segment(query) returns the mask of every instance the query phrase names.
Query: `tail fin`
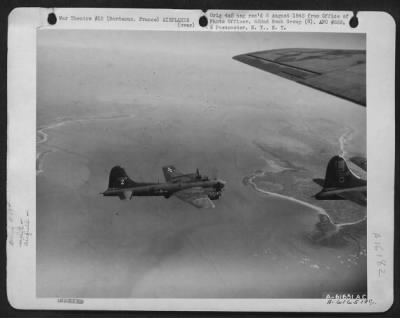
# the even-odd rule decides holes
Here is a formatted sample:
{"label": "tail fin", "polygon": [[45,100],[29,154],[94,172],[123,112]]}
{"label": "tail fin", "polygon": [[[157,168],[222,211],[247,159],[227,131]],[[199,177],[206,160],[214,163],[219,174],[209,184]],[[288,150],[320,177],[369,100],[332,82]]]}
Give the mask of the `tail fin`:
{"label": "tail fin", "polygon": [[132,180],[130,179],[123,168],[119,166],[114,166],[110,171],[108,188],[127,188],[135,186],[137,184]]}
{"label": "tail fin", "polygon": [[335,188],[350,188],[354,187],[365,186],[366,182],[358,177],[349,169],[345,160],[343,157],[337,155],[332,158],[329,162],[326,170],[326,174],[324,182],[324,190]]}

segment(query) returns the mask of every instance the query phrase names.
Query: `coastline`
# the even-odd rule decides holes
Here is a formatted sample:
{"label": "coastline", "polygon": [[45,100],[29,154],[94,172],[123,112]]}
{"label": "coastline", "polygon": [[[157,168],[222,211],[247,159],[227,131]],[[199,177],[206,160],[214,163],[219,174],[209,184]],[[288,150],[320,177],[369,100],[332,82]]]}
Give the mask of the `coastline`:
{"label": "coastline", "polygon": [[86,122],[104,120],[113,120],[134,118],[136,116],[132,114],[125,114],[123,115],[113,115],[108,117],[106,116],[93,117],[89,118],[71,119],[72,118],[65,119],[61,119],[53,123],[48,125],[42,126],[37,130],[37,139],[36,168],[36,176],[43,172],[43,161],[45,156],[50,153],[58,151],[54,149],[39,151],[38,147],[45,144],[48,140],[49,135],[46,131],[61,127],[67,124],[71,124],[81,122]]}
{"label": "coastline", "polygon": [[[332,215],[329,214],[324,208],[303,200],[290,196],[266,190],[259,187],[256,182],[256,179],[264,177],[266,173],[277,173],[288,170],[295,171],[295,170],[290,162],[284,162],[285,166],[280,165],[272,159],[268,160],[262,157],[267,166],[267,168],[257,170],[252,174],[246,178],[248,183],[258,192],[266,195],[293,202],[309,208],[321,215],[326,216],[331,224],[335,226],[337,230],[346,226],[350,226],[359,224],[367,220],[367,216],[366,214],[360,219],[348,222],[335,222]],[[351,140],[355,134],[355,130],[349,127],[345,127],[343,132],[338,139],[340,155],[346,159],[348,153],[346,149]]]}

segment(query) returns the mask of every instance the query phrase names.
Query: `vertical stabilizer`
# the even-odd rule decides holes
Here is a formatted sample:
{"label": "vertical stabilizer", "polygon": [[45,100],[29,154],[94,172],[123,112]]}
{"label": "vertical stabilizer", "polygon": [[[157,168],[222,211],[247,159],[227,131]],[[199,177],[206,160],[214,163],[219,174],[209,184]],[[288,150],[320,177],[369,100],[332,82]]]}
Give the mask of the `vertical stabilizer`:
{"label": "vertical stabilizer", "polygon": [[349,169],[347,164],[344,158],[337,155],[332,158],[329,162],[326,171],[325,179],[324,184],[324,190],[339,188],[350,188],[354,187],[365,186],[366,182],[358,177]]}
{"label": "vertical stabilizer", "polygon": [[129,178],[127,174],[123,168],[119,166],[116,166],[111,169],[109,177],[109,182],[108,187],[111,188],[127,188],[135,186],[135,182]]}

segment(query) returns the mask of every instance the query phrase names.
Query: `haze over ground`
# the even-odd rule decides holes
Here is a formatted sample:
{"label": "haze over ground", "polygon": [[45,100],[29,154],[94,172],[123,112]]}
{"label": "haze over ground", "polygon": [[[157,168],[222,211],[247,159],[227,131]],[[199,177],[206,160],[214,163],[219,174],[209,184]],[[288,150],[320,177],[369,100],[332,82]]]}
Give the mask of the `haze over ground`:
{"label": "haze over ground", "polygon": [[[319,297],[325,292],[338,291],[344,292],[366,291],[365,236],[335,247],[312,244],[307,238],[320,218],[314,210],[298,204],[263,195],[244,183],[245,177],[280,161],[258,147],[263,143],[282,160],[286,160],[303,169],[295,177],[310,180],[314,177],[323,177],[328,159],[340,151],[340,136],[351,130],[346,146],[350,153],[365,154],[365,108],[233,61],[232,56],[248,52],[277,48],[300,47],[365,49],[364,35],[328,34],[231,33],[62,31],[38,31],[37,127],[47,136],[38,145],[42,171],[37,177],[37,290],[40,297]],[[116,164],[124,166],[132,179],[142,181],[163,181],[161,166],[171,164],[184,172],[199,171],[209,175],[216,169],[220,178],[227,181],[226,190],[213,210],[199,210],[175,198],[135,198],[127,202],[99,195],[107,186],[109,169]],[[330,215],[337,221],[355,221],[365,210],[345,202],[340,212]],[[317,192],[320,188],[310,181],[308,190],[299,189],[298,196],[305,197]]]}

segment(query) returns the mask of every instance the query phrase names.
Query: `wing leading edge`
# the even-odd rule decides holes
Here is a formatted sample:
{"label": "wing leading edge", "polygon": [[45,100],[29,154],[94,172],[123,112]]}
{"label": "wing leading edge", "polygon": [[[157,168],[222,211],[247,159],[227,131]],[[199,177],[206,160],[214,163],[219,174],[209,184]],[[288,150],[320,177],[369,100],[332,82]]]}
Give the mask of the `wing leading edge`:
{"label": "wing leading edge", "polygon": [[262,51],[250,53],[234,56],[233,59],[249,65],[296,82],[353,102],[366,107],[366,52],[362,50],[313,49],[294,48],[292,49],[282,49]]}

